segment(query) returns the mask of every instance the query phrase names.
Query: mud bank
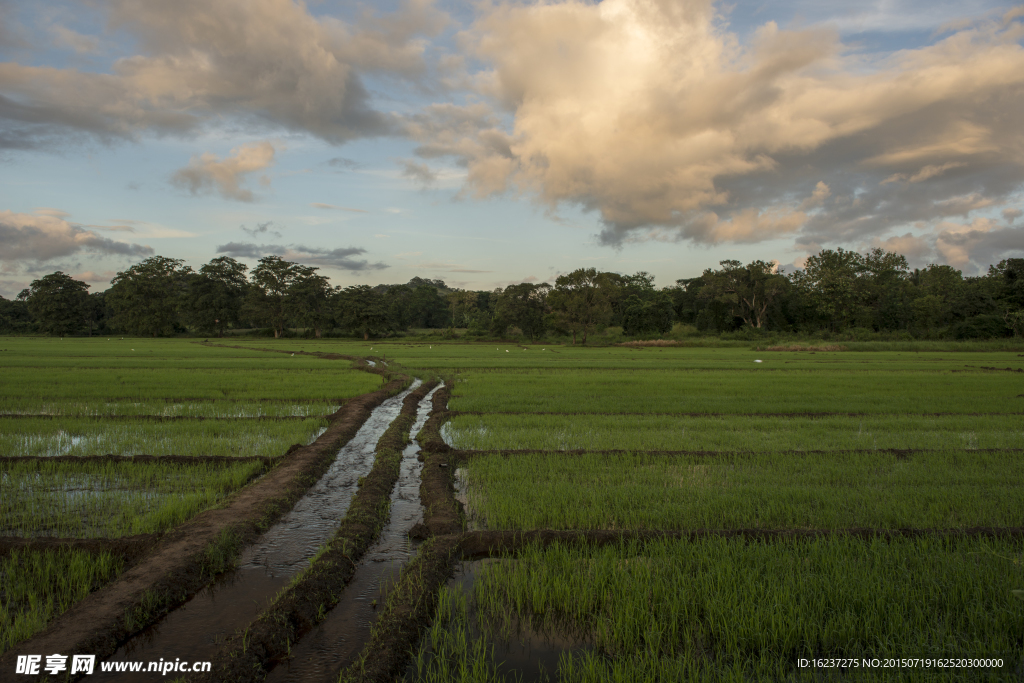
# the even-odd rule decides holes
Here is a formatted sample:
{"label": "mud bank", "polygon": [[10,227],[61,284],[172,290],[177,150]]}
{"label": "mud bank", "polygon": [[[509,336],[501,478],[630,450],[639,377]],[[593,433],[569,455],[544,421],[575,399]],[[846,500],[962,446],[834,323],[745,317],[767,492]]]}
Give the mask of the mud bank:
{"label": "mud bank", "polygon": [[104,551],[123,558],[128,565],[132,564],[153,547],[161,539],[159,534],[142,534],[133,536],[110,539],[54,538],[40,537],[0,537],[0,558],[16,551],[34,551],[64,549],[79,550],[96,554]]}
{"label": "mud bank", "polygon": [[285,513],[328,468],[341,445],[352,438],[377,405],[402,390],[409,380],[402,376],[374,392],[352,399],[336,413],[327,430],[310,445],[296,448],[260,480],[232,495],[221,508],[207,510],[185,524],[166,534],[147,556],[109,585],[89,596],[56,619],[40,634],[17,646],[0,658],[0,670],[14,670],[17,652],[59,652],[63,654],[95,654],[101,659],[109,656],[130,637],[158,619],[209,583],[216,571],[223,569],[224,558],[233,556]]}
{"label": "mud bank", "polygon": [[0,456],[0,465],[7,463],[28,462],[45,462],[84,463],[117,462],[162,463],[179,464],[214,463],[233,464],[258,461],[264,462],[267,467],[280,460],[285,456],[274,457],[250,456],[210,456],[154,455],[142,454],[129,456],[109,454],[103,455],[77,456],[66,455],[58,456]]}
{"label": "mud bank", "polygon": [[710,538],[740,538],[751,541],[775,541],[793,539],[812,539],[836,536],[846,536],[868,540],[878,538],[888,539],[929,537],[984,538],[1024,538],[1024,527],[973,527],[960,529],[886,529],[860,528],[805,530],[738,529],[732,530],[652,531],[608,530],[574,531],[539,530],[521,531],[474,531],[461,534],[459,545],[462,559],[477,559],[514,555],[527,545],[578,544],[597,546],[627,543],[631,541],[650,541],[668,539],[695,541]]}
{"label": "mud bank", "polygon": [[455,498],[454,475],[454,456],[458,454],[443,441],[439,430],[450,414],[446,407],[451,394],[448,383],[434,394],[432,414],[420,433],[419,439],[424,455],[424,466],[421,476],[420,497],[425,510],[423,525],[415,527],[411,534],[416,538],[454,534],[463,531],[463,510]]}
{"label": "mud bank", "polygon": [[377,443],[377,453],[372,470],[364,479],[331,541],[326,544],[306,571],[267,609],[239,635],[230,639],[215,661],[213,672],[198,677],[199,681],[261,681],[272,667],[287,657],[293,644],[320,622],[339,601],[342,591],[354,575],[358,561],[376,539],[388,518],[387,502],[399,475],[406,435],[416,418],[418,404],[435,384],[424,384],[406,397],[401,412]]}
{"label": "mud bank", "polygon": [[[642,452],[644,456],[692,456],[713,458],[747,455],[755,455],[762,452],[750,450],[745,451],[731,450],[712,451],[692,450],[647,450],[641,451],[625,449],[582,449],[560,450],[538,449],[458,450],[449,446],[448,455],[450,460],[459,461],[485,455],[499,455],[505,457],[514,457],[519,455],[546,454],[554,456],[581,456],[586,454],[614,456],[633,455]],[[771,451],[778,454],[823,455],[884,454],[893,455],[902,460],[909,460],[914,454],[939,453],[945,452],[950,449],[899,449],[880,448],[876,449],[859,449],[809,450],[791,449]],[[974,448],[969,451],[979,453],[1024,453],[1023,448]]]}

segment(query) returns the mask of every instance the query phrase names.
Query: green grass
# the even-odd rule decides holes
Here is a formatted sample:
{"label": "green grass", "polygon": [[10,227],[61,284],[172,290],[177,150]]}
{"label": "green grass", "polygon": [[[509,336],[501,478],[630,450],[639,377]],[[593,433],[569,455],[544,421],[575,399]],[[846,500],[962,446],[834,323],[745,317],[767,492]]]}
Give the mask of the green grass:
{"label": "green grass", "polygon": [[1018,413],[1024,411],[1020,376],[1016,373],[882,370],[876,369],[854,370],[834,369],[818,372],[760,369],[756,370],[658,371],[651,370],[475,372],[453,386],[451,410],[479,412],[640,413],[813,413],[830,412],[886,414],[958,413],[969,412]]}
{"label": "green grass", "polygon": [[381,377],[352,369],[349,362],[240,349],[228,349],[175,340],[167,340],[29,339],[7,339],[0,340],[0,395],[7,399],[46,401],[116,401],[214,399],[246,400],[267,398],[328,401],[353,397],[379,388]]}
{"label": "green grass", "polygon": [[489,450],[535,449],[540,450],[673,450],[718,451],[747,450],[776,451],[785,449],[804,450],[871,449],[1024,448],[1024,419],[1017,415],[956,415],[952,416],[880,415],[809,417],[794,416],[770,417],[736,415],[699,417],[663,415],[605,415],[489,414],[485,415],[456,415],[443,426],[442,433],[449,444],[458,449]]}
{"label": "green grass", "polygon": [[277,421],[248,421],[228,419],[158,421],[108,420],[89,418],[0,418],[0,454],[7,456],[107,455],[194,455],[278,457],[284,454],[293,443],[308,444],[327,427],[327,420],[320,418]]}
{"label": "green grass", "polygon": [[0,654],[42,630],[52,620],[94,590],[117,576],[123,568],[123,561],[107,552],[95,554],[65,548],[41,551],[16,550],[0,560]]}
{"label": "green grass", "polygon": [[1024,496],[1020,495],[1020,481],[1024,480],[1024,458],[1017,454],[959,451],[916,453],[907,460],[886,452],[826,454],[776,453],[748,453],[715,455],[587,454],[569,456],[547,453],[474,456],[466,465],[469,503],[473,517],[490,529],[670,529],[908,527],[1024,526]]}
{"label": "green grass", "polygon": [[[1024,578],[1011,560],[1021,557],[1021,542],[961,539],[872,541],[836,537],[818,540],[759,543],[717,539],[688,543],[666,541],[596,549],[566,547],[528,548],[515,560],[489,564],[477,574],[472,599],[493,630],[512,620],[526,620],[536,629],[573,634],[597,648],[571,661],[563,655],[559,679],[572,681],[739,680],[783,680],[793,675],[810,680],[811,672],[796,669],[799,657],[1005,656],[1009,665],[992,679],[1008,675],[1019,660],[1024,638],[1024,604],[1009,594]],[[935,672],[903,672],[892,679],[926,679]]]}
{"label": "green grass", "polygon": [[184,522],[223,499],[262,471],[264,463],[251,461],[234,464],[208,463],[185,465],[155,462],[77,462],[36,460],[0,464],[0,536],[111,537],[164,531]]}
{"label": "green grass", "polygon": [[0,396],[0,417],[7,415],[48,415],[77,417],[136,416],[222,418],[284,417],[316,417],[330,414],[338,410],[340,404],[336,402],[284,400],[237,401],[208,399],[180,402],[166,399],[160,400],[121,401],[115,400],[61,400],[17,399]]}

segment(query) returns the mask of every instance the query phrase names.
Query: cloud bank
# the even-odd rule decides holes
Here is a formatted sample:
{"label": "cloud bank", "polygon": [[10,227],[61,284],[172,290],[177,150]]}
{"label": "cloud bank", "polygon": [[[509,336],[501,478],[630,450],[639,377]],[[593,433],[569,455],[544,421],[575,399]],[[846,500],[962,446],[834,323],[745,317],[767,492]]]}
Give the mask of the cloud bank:
{"label": "cloud bank", "polygon": [[59,259],[86,253],[137,258],[152,255],[151,247],[109,239],[65,220],[66,212],[49,209],[41,209],[32,214],[16,213],[8,210],[0,211],[0,263],[15,270],[20,266],[31,268]]}
{"label": "cloud bank", "polygon": [[367,253],[365,249],[353,247],[329,249],[296,245],[283,245],[231,242],[217,247],[217,253],[236,258],[258,259],[267,256],[276,255],[290,261],[320,267],[326,267],[355,272],[385,269],[389,266],[381,262],[372,263],[364,259],[352,258]]}

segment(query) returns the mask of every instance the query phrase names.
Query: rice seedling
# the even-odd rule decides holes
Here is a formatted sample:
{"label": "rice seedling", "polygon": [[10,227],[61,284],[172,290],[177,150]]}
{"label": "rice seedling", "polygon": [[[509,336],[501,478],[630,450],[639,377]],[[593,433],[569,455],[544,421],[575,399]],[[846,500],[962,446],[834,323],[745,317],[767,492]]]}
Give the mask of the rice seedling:
{"label": "rice seedling", "polygon": [[311,443],[327,426],[326,419],[314,418],[291,421],[242,421],[229,419],[187,420],[162,422],[81,418],[48,419],[30,418],[0,418],[0,454],[5,456],[122,455],[200,455],[276,457],[282,455],[292,443]]}
{"label": "rice seedling", "polygon": [[490,414],[486,415],[456,415],[443,426],[441,432],[447,443],[458,449],[489,450],[535,449],[540,450],[672,450],[717,451],[753,450],[946,449],[951,447],[997,449],[1024,448],[1024,423],[1018,415],[962,415],[946,416],[894,415],[827,416],[823,417],[718,415],[705,417],[662,415],[608,415]]}
{"label": "rice seedling", "polygon": [[0,560],[0,654],[42,630],[49,622],[94,590],[117,576],[123,570],[124,560],[108,552],[93,553],[66,548],[49,550],[15,550]]}
{"label": "rice seedling", "polygon": [[1016,373],[874,370],[830,370],[826,372],[796,371],[725,370],[541,371],[475,373],[453,387],[450,409],[477,412],[646,413],[818,413],[829,412],[886,414],[958,413],[969,412],[1018,413],[1024,410],[1024,399],[1014,398],[1020,391],[1020,380]]}
{"label": "rice seedling", "polygon": [[855,527],[894,528],[957,528],[973,526],[1024,526],[1024,503],[1019,483],[1024,477],[1024,459],[1015,453],[956,451],[915,453],[909,458],[888,452],[826,453],[733,453],[717,455],[591,454],[528,453],[506,457],[492,454],[473,457],[466,464],[469,508],[490,529],[622,529],[842,528]]}
{"label": "rice seedling", "polygon": [[318,417],[336,412],[340,406],[339,402],[282,400],[201,400],[177,401],[166,399],[132,401],[128,400],[47,400],[0,397],[0,417],[10,415],[46,415],[75,417],[140,416],[207,418],[305,417]]}
{"label": "rice seedling", "polygon": [[198,463],[194,465],[165,464],[158,462],[77,462],[36,460],[0,464],[0,536],[113,537],[163,531],[182,523],[244,485],[263,470],[264,463],[250,461],[227,465],[220,463]]}
{"label": "rice seedling", "polygon": [[[822,657],[878,658],[899,657],[1003,657],[1004,668],[974,671],[983,680],[1003,680],[1018,666],[1024,634],[1024,603],[1009,596],[1015,580],[997,554],[1020,556],[1021,542],[971,540],[966,538],[862,541],[844,536],[813,540],[758,543],[713,538],[693,543],[663,541],[599,548],[557,546],[527,548],[514,560],[488,564],[478,574],[471,593],[476,607],[496,627],[515,619],[529,620],[536,628],[575,633],[597,649],[562,659],[558,679],[576,681],[633,680],[758,680],[811,679],[816,672],[799,670],[798,659]],[[892,680],[934,680],[935,671],[902,669]],[[846,678],[877,680],[878,673],[849,670]]]}
{"label": "rice seedling", "polygon": [[413,662],[414,680],[420,683],[497,683],[508,680],[499,672],[500,664],[494,660],[493,647],[486,639],[471,632],[467,608],[467,599],[462,591],[441,587],[434,618],[420,645]]}

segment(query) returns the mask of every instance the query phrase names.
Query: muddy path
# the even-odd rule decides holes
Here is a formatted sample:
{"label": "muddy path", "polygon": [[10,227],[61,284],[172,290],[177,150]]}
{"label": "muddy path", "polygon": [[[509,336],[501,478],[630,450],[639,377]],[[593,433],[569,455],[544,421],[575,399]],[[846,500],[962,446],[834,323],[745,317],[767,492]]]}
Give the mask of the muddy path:
{"label": "muddy path", "polygon": [[[356,434],[339,452],[327,471],[279,522],[266,531],[242,552],[234,570],[227,572],[180,607],[118,649],[107,661],[151,661],[174,658],[209,661],[215,659],[224,641],[238,630],[246,627],[292,579],[309,565],[310,561],[330,538],[344,517],[361,479],[369,473],[374,461],[375,445],[401,410],[405,398],[420,384],[416,380],[411,388],[385,401],[375,409]],[[115,680],[129,683],[146,680],[147,675],[122,674],[97,675],[96,681]]]}
{"label": "muddy path", "polygon": [[202,681],[261,681],[274,666],[286,659],[296,644],[337,605],[346,587],[355,575],[359,561],[376,540],[390,517],[388,502],[399,476],[406,437],[416,420],[419,403],[433,386],[431,382],[406,395],[400,414],[378,440],[372,470],[365,476],[344,517],[330,541],[321,548],[312,564],[242,631],[229,639],[216,658],[212,673],[196,678]]}
{"label": "muddy path", "polygon": [[396,375],[380,390],[351,399],[332,416],[327,430],[312,444],[291,449],[278,465],[259,480],[233,494],[218,508],[205,511],[186,523],[164,535],[148,555],[110,584],[89,596],[56,619],[41,633],[0,657],[0,671],[14,671],[16,652],[59,652],[63,654],[95,654],[99,660],[110,656],[120,645],[207,585],[241,548],[250,544],[275,521],[285,514],[328,469],[342,444],[351,440],[376,407],[405,387],[409,381],[405,375]]}
{"label": "muddy path", "polygon": [[292,647],[289,657],[271,670],[266,683],[316,683],[336,680],[341,669],[352,663],[369,640],[371,629],[379,614],[378,605],[383,606],[389,589],[420,545],[408,536],[411,529],[422,522],[423,512],[420,497],[420,475],[423,465],[419,458],[419,448],[414,439],[426,421],[431,409],[430,398],[436,387],[420,401],[415,422],[409,430],[409,443],[403,450],[398,480],[390,496],[390,517],[376,542],[368,549],[360,561],[339,602],[315,628]]}

